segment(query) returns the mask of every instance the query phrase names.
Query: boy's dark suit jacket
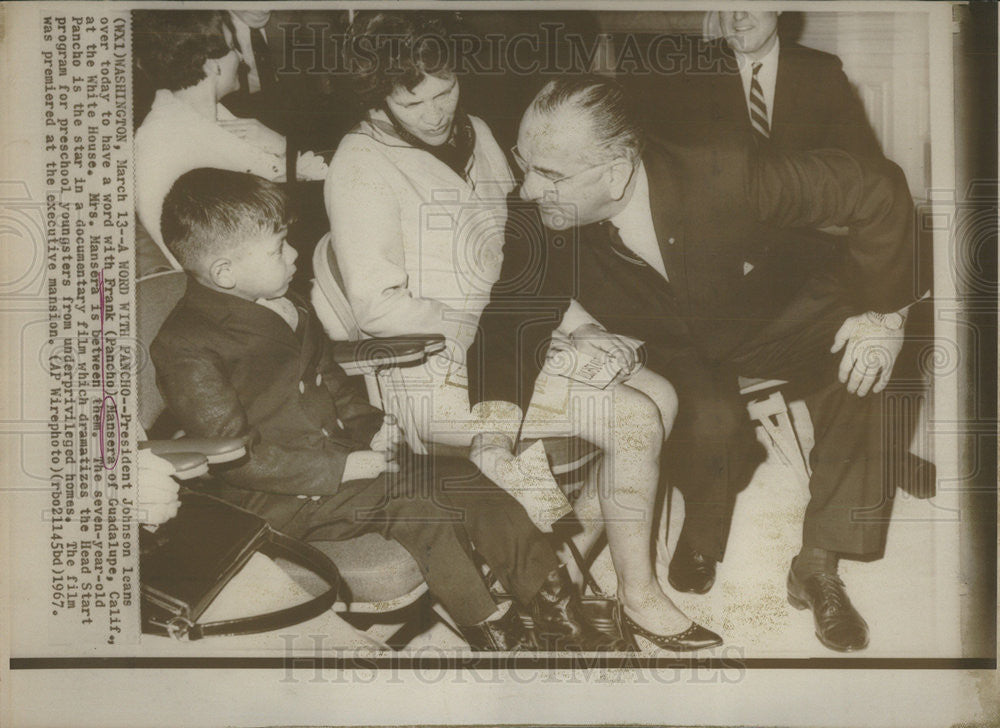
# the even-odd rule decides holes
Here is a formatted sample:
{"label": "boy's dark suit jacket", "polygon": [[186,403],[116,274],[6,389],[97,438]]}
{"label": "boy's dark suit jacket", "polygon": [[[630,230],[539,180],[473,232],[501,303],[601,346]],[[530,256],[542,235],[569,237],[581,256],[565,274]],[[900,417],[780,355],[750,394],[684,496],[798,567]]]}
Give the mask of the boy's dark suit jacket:
{"label": "boy's dark suit jacket", "polygon": [[[895,311],[912,301],[912,203],[902,170],[884,159],[858,159],[838,150],[786,153],[760,148],[746,134],[687,146],[650,139],[644,154],[654,226],[670,283],[652,269],[624,263],[608,246],[608,225],[593,224],[560,232],[544,228],[533,204],[511,202],[501,275],[482,317],[479,332],[469,352],[470,402],[501,400],[515,402],[526,410],[552,334],[572,297],[609,330],[646,341],[650,368],[662,373],[675,358],[690,353],[698,360],[718,361],[778,313],[805,280],[777,289],[767,246],[772,228],[848,225],[856,232],[842,243],[850,247],[844,272],[851,304],[858,311]],[[744,262],[753,256],[758,263],[751,273],[744,276]]]}
{"label": "boy's dark suit jacket", "polygon": [[370,440],[381,425],[383,413],[355,393],[342,369],[331,359],[329,341],[311,307],[290,293],[286,295],[299,308],[299,326],[295,332],[274,312],[256,303],[212,290],[189,278],[187,292],[167,319],[151,347],[159,387],[169,409],[187,434],[199,437],[252,435],[251,456],[245,464],[220,473],[232,488],[284,495],[330,495],[338,489],[348,453],[369,448]]}

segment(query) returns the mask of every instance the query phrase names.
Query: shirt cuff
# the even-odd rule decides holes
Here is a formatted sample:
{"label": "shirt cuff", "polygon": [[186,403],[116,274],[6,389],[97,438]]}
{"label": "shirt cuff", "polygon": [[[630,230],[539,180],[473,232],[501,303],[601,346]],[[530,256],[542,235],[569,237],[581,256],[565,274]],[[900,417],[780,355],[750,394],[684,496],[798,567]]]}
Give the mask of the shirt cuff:
{"label": "shirt cuff", "polygon": [[567,335],[571,334],[581,326],[588,324],[593,324],[604,330],[604,327],[583,308],[581,304],[574,299],[571,299],[570,304],[562,319],[558,330]]}

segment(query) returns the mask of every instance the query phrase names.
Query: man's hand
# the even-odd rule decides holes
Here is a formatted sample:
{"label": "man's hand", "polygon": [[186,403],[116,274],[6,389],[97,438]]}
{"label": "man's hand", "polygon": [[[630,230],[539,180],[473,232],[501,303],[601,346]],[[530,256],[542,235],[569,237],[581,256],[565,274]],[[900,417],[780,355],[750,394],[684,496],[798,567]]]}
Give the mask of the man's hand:
{"label": "man's hand", "polygon": [[603,353],[616,360],[622,368],[621,377],[626,377],[634,373],[641,363],[638,349],[629,342],[622,338],[605,330],[593,323],[588,323],[577,328],[569,335],[575,349],[582,355],[589,357],[597,356]]}
{"label": "man's hand", "polygon": [[862,397],[870,391],[876,393],[883,391],[889,382],[894,365],[904,341],[904,327],[890,328],[874,313],[865,313],[847,319],[836,334],[831,353],[836,353],[843,348],[844,352],[839,369],[839,381],[847,385],[848,391]]}
{"label": "man's hand", "polygon": [[139,449],[137,453],[138,477],[138,497],[141,523],[149,525],[161,525],[176,515],[180,504],[179,497],[179,485],[171,476],[175,468],[166,460],[156,455],[149,449]]}

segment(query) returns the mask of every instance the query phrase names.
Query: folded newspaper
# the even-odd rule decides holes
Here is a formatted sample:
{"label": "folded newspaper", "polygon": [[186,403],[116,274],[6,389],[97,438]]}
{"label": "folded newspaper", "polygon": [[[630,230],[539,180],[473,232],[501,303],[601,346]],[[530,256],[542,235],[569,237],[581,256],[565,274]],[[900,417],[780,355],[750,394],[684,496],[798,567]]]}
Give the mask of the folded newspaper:
{"label": "folded newspaper", "polygon": [[[570,379],[598,389],[606,389],[620,374],[624,368],[622,361],[619,357],[615,357],[613,352],[599,352],[589,357],[574,349],[570,351],[575,355],[572,360],[572,368],[562,375]],[[643,341],[627,337],[619,336],[625,343],[637,350],[644,345]]]}

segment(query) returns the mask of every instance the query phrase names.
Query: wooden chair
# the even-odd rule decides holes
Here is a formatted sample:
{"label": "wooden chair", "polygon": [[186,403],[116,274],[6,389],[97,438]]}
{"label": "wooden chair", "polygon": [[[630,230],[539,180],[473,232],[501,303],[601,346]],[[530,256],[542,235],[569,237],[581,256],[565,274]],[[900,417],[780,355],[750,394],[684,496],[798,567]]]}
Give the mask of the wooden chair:
{"label": "wooden chair", "polygon": [[747,398],[747,410],[750,417],[762,427],[769,438],[772,450],[784,464],[792,470],[800,482],[807,486],[811,475],[811,469],[791,418],[787,404],[780,388],[787,385],[787,381],[775,379],[770,380],[739,377],[740,394]]}

